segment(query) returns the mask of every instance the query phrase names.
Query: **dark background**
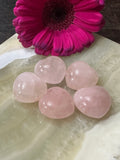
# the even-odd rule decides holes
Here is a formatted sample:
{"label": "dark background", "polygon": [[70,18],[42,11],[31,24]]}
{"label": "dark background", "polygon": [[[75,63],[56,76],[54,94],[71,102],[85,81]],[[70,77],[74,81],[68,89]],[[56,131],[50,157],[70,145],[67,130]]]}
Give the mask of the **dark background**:
{"label": "dark background", "polygon": [[[120,43],[120,0],[106,0],[106,4],[104,10],[102,12],[104,16],[106,21],[106,25],[104,27],[99,33],[99,34],[104,36],[110,39],[119,43]],[[13,9],[15,5],[16,0],[0,0],[0,43],[4,42],[7,39],[15,33],[14,28],[12,25],[12,20],[14,17],[13,13]]]}

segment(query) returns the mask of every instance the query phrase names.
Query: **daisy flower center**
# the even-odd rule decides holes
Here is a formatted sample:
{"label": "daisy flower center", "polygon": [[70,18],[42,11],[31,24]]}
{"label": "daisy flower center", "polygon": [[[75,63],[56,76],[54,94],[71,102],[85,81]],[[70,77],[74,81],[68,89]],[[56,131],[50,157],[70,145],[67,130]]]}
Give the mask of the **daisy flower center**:
{"label": "daisy flower center", "polygon": [[71,23],[72,25],[73,19],[74,21],[74,16],[73,5],[67,0],[52,0],[54,1],[49,0],[45,5],[43,12],[43,23],[45,27],[48,27],[54,30],[60,30],[68,28]]}

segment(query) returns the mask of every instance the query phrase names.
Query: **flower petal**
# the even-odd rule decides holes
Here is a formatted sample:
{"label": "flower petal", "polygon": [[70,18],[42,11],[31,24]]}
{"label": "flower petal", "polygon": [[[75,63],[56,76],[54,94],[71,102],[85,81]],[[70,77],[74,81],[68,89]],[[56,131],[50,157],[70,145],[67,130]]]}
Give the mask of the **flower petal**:
{"label": "flower petal", "polygon": [[38,34],[37,34],[33,41],[33,45],[41,50],[46,51],[51,49],[53,45],[53,35],[52,31],[51,31],[47,28],[43,30]]}
{"label": "flower petal", "polygon": [[55,31],[54,35],[53,46],[53,50],[54,50],[53,54],[60,53],[61,53],[63,49],[62,37],[61,34],[62,36],[62,31]]}
{"label": "flower petal", "polygon": [[88,46],[92,45],[90,44],[93,43],[95,39],[92,33],[86,31],[87,37],[88,35],[89,42]]}
{"label": "flower petal", "polygon": [[49,0],[24,0],[26,5],[27,6],[32,9],[35,8],[33,9],[41,10],[42,11],[44,7],[45,3]]}
{"label": "flower petal", "polygon": [[51,50],[49,50],[45,51],[40,49],[36,47],[35,50],[36,53],[40,55],[48,56],[51,52]]}
{"label": "flower petal", "polygon": [[39,19],[35,17],[27,16],[21,17],[23,16],[20,16],[15,19],[16,21],[17,19],[17,25],[19,25],[28,24],[26,25],[32,24],[32,26],[34,22],[35,26],[37,24],[39,24],[39,20],[38,22]]}
{"label": "flower petal", "polygon": [[52,49],[51,55],[54,56],[59,56],[59,53],[56,52]]}
{"label": "flower petal", "polygon": [[79,0],[69,0],[70,3],[74,4],[74,5],[79,3],[81,1]]}
{"label": "flower petal", "polygon": [[79,52],[83,49],[83,45],[80,40],[80,38],[78,32],[79,28],[73,24],[68,28],[68,31],[72,39],[74,45],[74,49],[72,53]]}
{"label": "flower petal", "polygon": [[79,38],[79,40],[83,46],[85,46],[89,44],[89,39],[86,33],[86,31],[76,25],[72,25],[73,29],[73,30],[77,31]]}
{"label": "flower petal", "polygon": [[15,33],[22,34],[22,32],[25,32],[26,34],[30,34],[34,36],[36,36],[36,34],[40,31],[36,29],[36,26],[30,25],[29,26],[25,25],[26,26],[16,26],[15,31],[17,32]]}
{"label": "flower petal", "polygon": [[18,38],[19,40],[25,48],[27,48],[31,46],[32,46],[32,39],[27,40],[23,39],[23,37],[19,35],[18,34]]}
{"label": "flower petal", "polygon": [[75,17],[74,20],[74,24],[78,25],[77,26],[82,28],[87,31],[92,32],[96,32],[100,31],[100,29],[104,26],[105,22],[103,18],[103,22],[102,20],[101,24],[97,25],[91,25],[83,22],[78,18]]}
{"label": "flower petal", "polygon": [[[32,32],[34,31],[28,29],[28,30],[23,31],[18,25],[15,29],[18,34],[19,34],[18,38],[19,40],[25,48],[30,47],[32,45],[32,41],[34,37],[36,34],[36,32]],[[28,44],[27,45],[27,43],[28,43]]]}
{"label": "flower petal", "polygon": [[96,9],[94,10],[100,11],[104,6],[104,0],[81,0],[80,3],[74,6],[74,10],[76,11],[80,11],[87,10],[85,11],[90,10]]}
{"label": "flower petal", "polygon": [[59,55],[63,56],[67,56],[68,53],[72,51],[74,47],[73,42],[71,38],[71,37],[67,31],[68,30],[64,30],[62,31],[56,31],[53,44],[53,54],[56,55],[57,55],[58,52],[59,54]]}
{"label": "flower petal", "polygon": [[71,37],[70,37],[68,33],[67,35],[67,31],[64,31],[62,35],[63,49],[63,51],[59,54],[62,56],[68,56],[70,52],[71,50],[72,52],[74,45],[73,47],[73,43]]}
{"label": "flower petal", "polygon": [[77,18],[78,18],[82,21],[88,24],[93,24],[97,25],[101,24],[101,23],[103,20],[103,15],[101,13],[97,12],[90,12],[86,11],[88,12],[76,12],[74,16]]}
{"label": "flower petal", "polygon": [[[15,30],[17,34],[18,32],[19,36],[18,38],[25,48],[26,47],[30,47],[32,45],[31,40],[33,40],[33,39],[40,30],[40,27],[38,27],[39,25],[34,24],[36,23],[30,23],[29,25],[25,24],[26,23],[25,21],[23,22],[21,20],[18,16],[17,18],[13,20],[13,24],[15,27],[16,25]],[[22,23],[25,23],[23,24],[21,26],[21,22]],[[28,42],[28,46],[27,44]]]}
{"label": "flower petal", "polygon": [[16,6],[19,7],[20,5],[24,5],[28,7],[29,8],[34,9],[32,8],[37,9],[39,10],[41,8],[42,9],[47,0],[19,0],[16,2]]}
{"label": "flower petal", "polygon": [[[89,39],[88,35],[84,30],[79,27],[75,26],[77,25],[72,24],[68,29],[63,31],[59,32],[59,38],[58,38],[56,43],[54,40],[53,47],[54,52],[52,53],[57,54],[58,52],[60,56],[67,56],[72,54],[76,52],[80,52],[83,48],[83,46],[87,46],[91,44],[90,40]],[[57,42],[57,48],[58,48],[56,51],[56,45],[55,45]],[[60,51],[59,48],[59,44],[61,44],[60,47]]]}
{"label": "flower petal", "polygon": [[26,34],[33,34],[34,37],[43,27],[41,27],[43,26],[39,24],[39,21],[37,21],[33,18],[25,17],[25,18],[18,16],[20,17],[18,17],[13,20],[13,24],[15,27],[16,32],[19,34],[23,33],[21,32],[26,32]]}
{"label": "flower petal", "polygon": [[19,7],[19,6],[24,4],[24,0],[19,0],[16,2],[16,6]]}
{"label": "flower petal", "polygon": [[[104,0],[68,0],[74,7],[74,20],[72,24],[67,28],[59,31],[59,29],[54,31],[49,28],[45,28],[43,20],[43,12],[45,8],[45,4],[48,0],[17,0],[16,5],[15,9],[14,7],[14,12],[17,17],[13,20],[13,24],[15,27],[16,32],[19,34],[18,38],[21,43],[22,43],[24,47],[29,47],[33,44],[35,46],[35,50],[37,54],[46,55],[46,56],[50,54],[52,51],[52,55],[59,56],[57,55],[63,56],[67,56],[77,52],[80,52],[84,47],[88,47],[94,40],[94,37],[91,32],[95,32],[99,31],[102,27],[104,23],[103,16],[99,13],[97,11],[102,9],[104,5]],[[49,3],[53,3],[53,0],[49,0]],[[58,0],[55,0],[54,3],[58,3]],[[67,4],[65,0],[65,5]],[[59,1],[61,4],[61,0]]]}
{"label": "flower petal", "polygon": [[44,38],[47,36],[48,32],[48,28],[45,28],[45,29],[41,31],[41,32],[36,35],[33,41],[33,45],[37,47],[39,47],[39,46]]}
{"label": "flower petal", "polygon": [[18,0],[16,3],[16,7],[14,9],[14,14],[18,17],[13,20],[13,24],[15,27],[16,32],[19,34],[18,38],[21,43],[22,43],[24,47],[30,47],[32,45],[32,41],[37,34],[43,29],[42,14],[42,10],[44,9],[44,5],[46,1],[47,0]]}
{"label": "flower petal", "polygon": [[44,38],[39,46],[39,48],[44,50],[45,51],[52,48],[53,42],[53,34],[52,36],[53,33],[51,31],[50,34],[49,32],[45,38]]}
{"label": "flower petal", "polygon": [[69,53],[69,52],[73,51],[74,47],[72,39],[70,35],[67,31],[67,29],[64,35],[65,39],[64,37],[64,45],[65,43],[64,51]]}
{"label": "flower petal", "polygon": [[31,16],[35,16],[38,17],[42,15],[42,12],[39,10],[37,10],[33,9],[33,10],[23,5],[18,6],[20,7],[15,7],[13,11],[14,11],[15,16],[29,16],[27,15]]}
{"label": "flower petal", "polygon": [[67,30],[63,31],[58,31],[58,33],[56,33],[56,35],[54,39],[53,48],[54,51],[61,54],[61,53],[65,52],[63,53],[68,52],[69,52],[73,50],[74,46],[71,38],[68,32],[67,31]]}

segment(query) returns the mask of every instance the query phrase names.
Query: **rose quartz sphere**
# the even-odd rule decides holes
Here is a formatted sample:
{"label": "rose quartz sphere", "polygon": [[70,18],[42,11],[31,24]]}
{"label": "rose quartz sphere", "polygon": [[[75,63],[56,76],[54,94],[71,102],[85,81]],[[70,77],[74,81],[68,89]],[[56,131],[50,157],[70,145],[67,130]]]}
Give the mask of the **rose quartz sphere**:
{"label": "rose quartz sphere", "polygon": [[111,98],[107,91],[102,87],[96,86],[92,86],[94,87],[84,88],[83,88],[77,91],[74,96],[74,102],[76,106],[81,112],[89,117],[96,118],[98,119],[103,117],[109,110],[111,105]]}
{"label": "rose quartz sphere", "polygon": [[74,104],[73,99],[69,93],[65,90],[62,88],[58,87],[54,87],[49,89],[48,89],[47,93],[44,95],[42,99],[40,99],[39,104],[39,108],[42,114],[50,118],[55,119],[62,119],[67,117],[73,114],[74,110]]}
{"label": "rose quartz sphere", "polygon": [[80,61],[76,61],[78,62],[75,62],[68,67],[66,74],[66,82],[68,87],[75,90],[79,90],[79,89],[91,86],[96,85],[98,81],[98,76],[95,70],[89,66],[89,65],[84,62]]}
{"label": "rose quartz sphere", "polygon": [[39,100],[47,91],[47,84],[46,86],[45,82],[41,81],[39,77],[37,77],[34,73],[30,72],[25,72],[21,74],[16,78],[16,80],[14,82],[13,87],[13,91],[15,99],[20,102],[27,103],[32,103],[38,101],[39,101]]}
{"label": "rose quartz sphere", "polygon": [[39,61],[36,65],[34,71],[36,75],[40,77],[40,79],[41,79],[47,83],[52,84],[58,84],[64,79],[66,71],[66,66],[63,60],[58,57],[54,56],[51,56],[47,58]]}

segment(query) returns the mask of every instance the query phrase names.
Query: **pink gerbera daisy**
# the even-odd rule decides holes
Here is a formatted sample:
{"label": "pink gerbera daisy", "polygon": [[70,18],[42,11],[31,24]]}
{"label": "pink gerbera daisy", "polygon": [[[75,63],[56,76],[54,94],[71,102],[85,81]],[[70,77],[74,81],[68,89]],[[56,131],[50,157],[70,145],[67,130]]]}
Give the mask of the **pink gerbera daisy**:
{"label": "pink gerbera daisy", "polygon": [[14,13],[17,18],[12,21],[18,34],[18,38],[24,47],[29,47],[33,45],[37,54],[43,55],[47,55],[51,54],[57,56],[67,56],[77,52],[80,52],[84,47],[88,47],[94,40],[94,36],[93,38],[92,32],[98,32],[102,28],[104,24],[104,20],[102,14],[98,12],[104,7],[104,0],[18,0],[14,9]]}

